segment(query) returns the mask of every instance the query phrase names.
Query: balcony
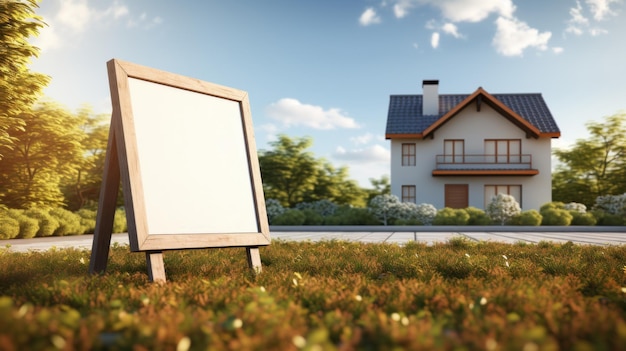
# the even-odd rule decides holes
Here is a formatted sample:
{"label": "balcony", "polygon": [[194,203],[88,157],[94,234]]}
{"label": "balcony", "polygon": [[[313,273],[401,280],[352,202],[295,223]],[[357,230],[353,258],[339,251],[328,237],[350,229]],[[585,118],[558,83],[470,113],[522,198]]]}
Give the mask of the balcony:
{"label": "balcony", "polygon": [[461,155],[436,155],[436,167],[432,172],[432,176],[531,176],[536,175],[540,172],[532,167],[532,155],[528,154],[491,155],[477,154],[465,154]]}

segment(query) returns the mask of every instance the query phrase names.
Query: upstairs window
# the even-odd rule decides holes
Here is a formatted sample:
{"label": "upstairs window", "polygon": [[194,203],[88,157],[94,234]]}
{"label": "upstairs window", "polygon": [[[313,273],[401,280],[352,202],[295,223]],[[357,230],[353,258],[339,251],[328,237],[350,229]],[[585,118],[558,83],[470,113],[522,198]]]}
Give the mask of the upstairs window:
{"label": "upstairs window", "polygon": [[416,164],[416,144],[414,143],[403,143],[402,146],[402,166],[415,166]]}
{"label": "upstairs window", "polygon": [[521,140],[517,139],[485,139],[485,153],[487,158],[487,162],[494,163],[521,163]]}
{"label": "upstairs window", "polygon": [[444,140],[444,163],[464,163],[464,140],[447,139],[449,140]]}

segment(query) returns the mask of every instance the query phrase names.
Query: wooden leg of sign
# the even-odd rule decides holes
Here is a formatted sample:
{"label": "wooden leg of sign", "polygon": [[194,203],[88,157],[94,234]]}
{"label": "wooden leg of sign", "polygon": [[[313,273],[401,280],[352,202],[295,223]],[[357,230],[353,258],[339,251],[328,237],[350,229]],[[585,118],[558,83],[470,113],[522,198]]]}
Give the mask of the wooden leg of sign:
{"label": "wooden leg of sign", "polygon": [[248,247],[246,248],[247,252],[247,258],[249,267],[257,274],[261,273],[262,270],[260,254],[259,249],[258,247]]}
{"label": "wooden leg of sign", "polygon": [[100,195],[91,255],[89,271],[91,274],[102,273],[106,270],[108,259],[112,235],[115,211],[117,198],[120,182],[120,170],[114,131],[113,125],[110,127],[109,137],[107,151],[105,159],[105,165]]}
{"label": "wooden leg of sign", "polygon": [[155,282],[166,282],[166,277],[164,264],[163,255],[162,251],[150,251],[146,252],[146,256],[148,272],[149,277],[150,281]]}

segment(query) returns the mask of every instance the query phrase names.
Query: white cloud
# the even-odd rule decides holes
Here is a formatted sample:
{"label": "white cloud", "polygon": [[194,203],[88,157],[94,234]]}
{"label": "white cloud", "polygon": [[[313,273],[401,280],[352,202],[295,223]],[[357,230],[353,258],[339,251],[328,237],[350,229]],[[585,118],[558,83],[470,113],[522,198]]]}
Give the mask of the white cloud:
{"label": "white cloud", "polygon": [[377,163],[386,163],[390,161],[390,151],[384,147],[378,144],[367,148],[347,150],[339,145],[332,156],[335,159],[342,161],[347,161],[364,164]]}
{"label": "white cloud", "polygon": [[58,22],[76,31],[81,32],[85,29],[86,25],[91,22],[91,18],[94,14],[94,10],[90,9],[86,0],[60,0],[60,9],[55,17]]}
{"label": "white cloud", "polygon": [[360,128],[354,119],[344,115],[340,109],[332,108],[325,110],[319,106],[304,104],[295,99],[289,98],[284,98],[270,105],[266,109],[266,114],[273,119],[281,122],[285,127],[294,126],[303,126],[315,129],[320,129],[325,130],[339,128]]}
{"label": "white cloud", "polygon": [[615,12],[611,8],[611,3],[619,3],[619,0],[585,0],[589,8],[593,15],[594,19],[600,21],[605,19],[609,15],[615,15]]}
{"label": "white cloud", "polygon": [[426,0],[427,3],[440,9],[444,17],[454,22],[479,22],[487,18],[490,14],[494,13],[506,17],[512,17],[515,10],[515,7],[511,0]]}
{"label": "white cloud", "polygon": [[[576,7],[570,8],[569,13],[570,15],[565,32],[577,35],[581,35],[586,32],[593,36],[596,36],[609,33],[605,29],[596,27],[584,13],[585,9],[582,5],[580,1],[576,1]],[[585,0],[585,4],[587,5],[587,9],[592,15],[595,22],[605,20],[608,15],[615,15],[616,13],[611,8],[611,3],[617,3],[619,0]]]}
{"label": "white cloud", "polygon": [[409,9],[413,7],[414,5],[411,0],[399,0],[393,7],[393,11],[396,18],[401,18],[405,17],[408,13]]}
{"label": "white cloud", "polygon": [[452,23],[447,23],[442,26],[442,28],[443,32],[450,35],[454,36],[456,38],[460,38],[461,36],[456,25]]}
{"label": "white cloud", "polygon": [[374,9],[374,8],[369,7],[362,13],[359,19],[359,23],[363,26],[368,26],[374,24],[380,23],[381,21],[380,17],[379,17]]}
{"label": "white cloud", "polygon": [[564,50],[564,48],[560,47],[553,47],[552,50],[555,54],[559,54],[563,52]]}
{"label": "white cloud", "polygon": [[434,49],[438,48],[439,45],[440,35],[438,32],[433,32],[431,36],[431,45]]}
{"label": "white cloud", "polygon": [[162,19],[159,17],[148,18],[144,13],[137,18],[133,18],[129,9],[122,1],[114,0],[107,8],[98,8],[94,6],[94,2],[90,2],[87,0],[59,0],[58,12],[51,14],[44,14],[48,26],[41,29],[40,34],[32,43],[41,48],[42,52],[63,47],[67,43],[72,43],[77,41],[86,32],[91,28],[98,26],[105,26],[109,25],[113,22],[128,18],[127,27],[140,26],[147,29],[162,23]]}
{"label": "white cloud", "polygon": [[497,52],[505,56],[521,56],[524,50],[530,47],[535,47],[542,51],[548,49],[548,42],[551,37],[551,32],[545,32],[541,33],[536,29],[529,27],[526,23],[514,18],[499,17],[496,21],[497,31],[493,39],[493,44],[496,48]]}
{"label": "white cloud", "polygon": [[373,141],[374,136],[373,134],[368,132],[366,134],[355,137],[350,138],[350,139],[355,145],[368,144],[372,139]]}
{"label": "white cloud", "polygon": [[590,34],[593,36],[597,36],[605,34],[608,34],[608,31],[604,29],[600,28],[594,28],[590,29]]}

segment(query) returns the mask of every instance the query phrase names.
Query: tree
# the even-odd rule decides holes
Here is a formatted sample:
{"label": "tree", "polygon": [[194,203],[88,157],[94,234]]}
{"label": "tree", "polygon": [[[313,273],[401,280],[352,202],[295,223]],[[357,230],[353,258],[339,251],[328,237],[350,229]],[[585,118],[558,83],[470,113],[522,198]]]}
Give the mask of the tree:
{"label": "tree", "polygon": [[591,122],[586,125],[591,135],[589,139],[580,139],[569,149],[556,150],[554,154],[561,163],[553,174],[553,197],[555,201],[584,203],[588,208],[592,206],[598,196],[622,193],[626,192],[626,143],[626,111],[607,117],[603,122]]}
{"label": "tree", "polygon": [[0,161],[4,154],[13,148],[15,140],[10,134],[24,129],[24,122],[20,117],[21,113],[29,110],[30,106],[37,100],[41,91],[49,82],[49,77],[41,74],[30,72],[27,66],[32,58],[38,55],[39,49],[28,43],[29,37],[38,35],[39,29],[45,25],[41,18],[33,13],[37,5],[37,0],[1,0],[0,5]]}
{"label": "tree", "polygon": [[280,135],[278,139],[270,144],[274,149],[267,151],[260,151],[259,160],[265,194],[266,198],[276,199],[285,207],[293,208],[297,204],[303,202],[312,202],[322,200],[329,200],[337,204],[349,204],[355,206],[364,206],[367,195],[365,191],[359,187],[355,181],[348,179],[348,167],[336,168],[331,164],[322,159],[316,159],[311,152],[306,151],[312,144],[312,139],[308,137],[290,139],[287,135]]}
{"label": "tree", "polygon": [[86,106],[80,109],[76,117],[80,125],[79,127],[84,136],[81,144],[83,157],[76,160],[75,167],[67,178],[63,179],[62,188],[68,209],[75,211],[86,206],[95,207],[98,201],[104,168],[104,163],[108,140],[109,126],[107,122],[108,115],[101,114],[99,115],[94,115],[90,107]]}
{"label": "tree", "polygon": [[318,166],[314,190],[304,195],[304,201],[309,202],[324,200],[328,200],[340,205],[348,204],[358,207],[364,207],[368,204],[366,202],[367,194],[365,190],[359,187],[356,181],[348,179],[349,173],[347,166],[336,168],[331,164],[322,160],[317,160]]}
{"label": "tree", "polygon": [[14,141],[13,150],[5,155],[4,159],[0,160],[0,201],[11,208],[29,208],[37,206],[51,207],[64,205],[64,197],[61,191],[60,185],[64,177],[69,177],[79,164],[83,156],[83,149],[81,145],[86,137],[79,127],[82,121],[63,108],[51,102],[44,102],[31,110],[18,115],[25,125],[22,129],[13,130],[10,136]]}
{"label": "tree", "polygon": [[382,175],[380,179],[370,178],[369,180],[371,184],[372,188],[367,190],[368,194],[368,202],[376,196],[379,195],[387,195],[391,194],[391,188],[390,179],[388,175]]}
{"label": "tree", "polygon": [[285,135],[280,135],[277,141],[270,143],[273,148],[271,151],[260,151],[259,160],[265,194],[266,198],[272,198],[280,201],[283,206],[292,207],[304,200],[304,194],[313,190],[315,185],[317,165],[316,160],[310,152],[304,151],[312,145],[312,139],[308,137],[292,139]]}

